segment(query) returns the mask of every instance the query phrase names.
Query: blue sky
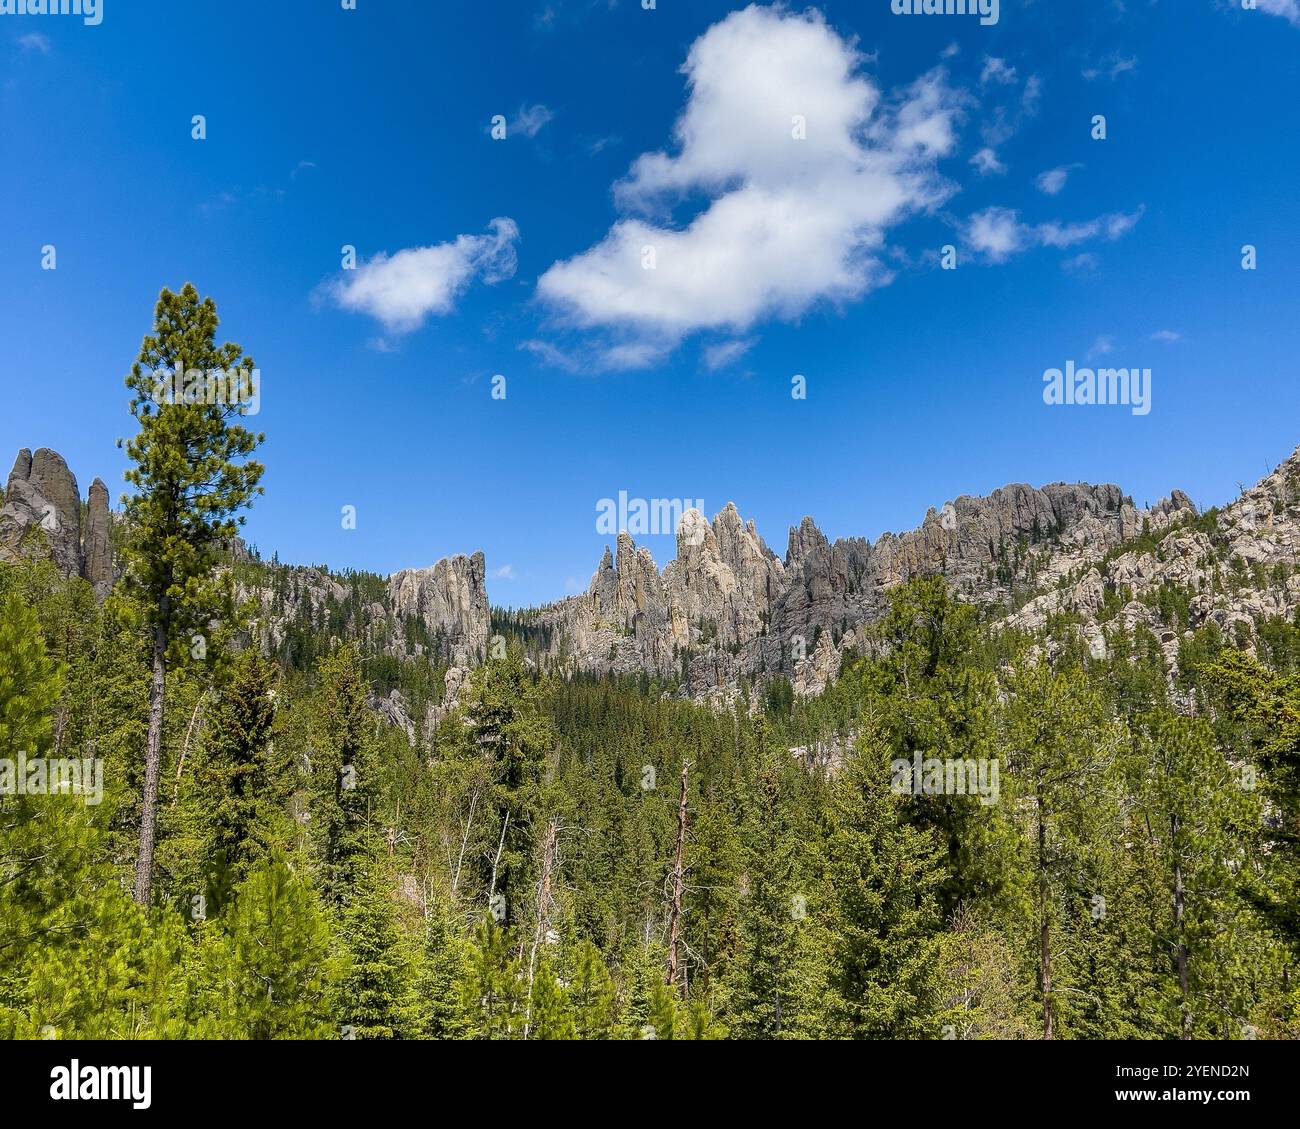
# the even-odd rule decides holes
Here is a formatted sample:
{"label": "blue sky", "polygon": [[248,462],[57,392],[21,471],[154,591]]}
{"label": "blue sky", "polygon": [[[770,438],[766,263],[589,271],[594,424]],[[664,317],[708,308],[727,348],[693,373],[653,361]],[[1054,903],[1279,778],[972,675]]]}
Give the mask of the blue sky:
{"label": "blue sky", "polygon": [[[595,531],[601,497],[703,499],[710,517],[730,499],[781,554],[788,526],[810,513],[832,538],[911,528],[946,499],[1016,481],[1117,481],[1141,504],[1180,486],[1202,504],[1223,503],[1300,445],[1296,390],[1300,287],[1300,5],[1274,0],[1251,12],[1225,0],[1002,3],[996,26],[959,16],[893,16],[888,0],[832,0],[812,10],[673,0],[514,0],[502,4],[296,1],[268,5],[106,0],[99,27],[68,16],[0,15],[0,160],[8,173],[0,228],[0,334],[6,347],[0,451],[48,445],[64,453],[84,487],[99,474],[116,494],[124,461],[113,440],[131,432],[123,383],[161,287],[191,281],[217,300],[225,332],[259,364],[266,493],[249,515],[247,534],[268,556],[387,572],[482,548],[493,602],[526,606],[585,588],[607,538]],[[1152,369],[1152,408],[1044,405],[1041,374],[1068,361]],[[645,539],[661,565],[673,554],[670,536]],[[340,271],[342,245],[357,247],[358,271]],[[1242,245],[1258,247],[1258,270],[1241,270]],[[957,270],[939,269],[943,245],[957,248]],[[807,399],[791,398],[792,375],[806,376]],[[206,116],[207,140],[191,139],[194,114]],[[653,273],[639,261],[646,241],[658,251]],[[1107,117],[1105,141],[1089,136],[1095,114]],[[356,506],[357,529],[341,528],[342,506]],[[44,245],[57,248],[57,270],[42,270]],[[492,399],[493,375],[506,376],[506,399]],[[496,114],[508,119],[504,141],[489,133]]]}

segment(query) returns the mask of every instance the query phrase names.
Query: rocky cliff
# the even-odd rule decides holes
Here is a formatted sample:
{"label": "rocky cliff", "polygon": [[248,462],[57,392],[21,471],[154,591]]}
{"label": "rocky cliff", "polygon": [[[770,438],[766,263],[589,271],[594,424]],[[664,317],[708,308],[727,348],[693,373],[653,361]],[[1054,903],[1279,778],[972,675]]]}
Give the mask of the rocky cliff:
{"label": "rocky cliff", "polygon": [[1198,516],[1186,496],[1179,493],[1151,514],[1139,535],[1116,551],[1100,553],[1088,545],[1056,558],[1043,590],[1007,618],[1007,625],[1031,632],[1041,630],[1053,614],[1072,617],[1095,655],[1104,654],[1108,625],[1145,626],[1157,635],[1172,671],[1182,644],[1197,630],[1213,623],[1230,642],[1255,651],[1260,625],[1278,616],[1293,621],[1300,613],[1300,453],[1299,449],[1277,469],[1227,507]]}
{"label": "rocky cliff", "polygon": [[457,665],[471,665],[482,661],[487,655],[490,627],[490,610],[485,583],[485,559],[483,553],[477,552],[470,557],[461,555],[441,560],[428,569],[400,571],[388,578],[386,612],[400,620],[414,618],[420,622],[437,649]]}
{"label": "rocky cliff", "polygon": [[[817,694],[836,677],[845,654],[868,646],[866,629],[886,612],[891,590],[917,576],[943,576],[959,597],[989,608],[1006,626],[1035,634],[1056,617],[1067,617],[1096,655],[1104,653],[1111,624],[1153,629],[1172,664],[1189,633],[1211,622],[1248,649],[1261,622],[1300,612],[1300,457],[1300,451],[1225,509],[1202,515],[1181,490],[1144,511],[1114,485],[1010,485],[983,497],[963,496],[930,511],[917,529],[876,539],[829,540],[809,517],[788,532],[784,557],[778,556],[730,503],[710,521],[697,510],[686,510],[677,533],[677,556],[663,568],[625,532],[605,552],[585,592],[527,614],[546,642],[536,657],[561,673],[658,674],[694,698],[729,701],[742,681],[789,677],[798,694]],[[450,663],[458,679],[489,652],[493,627],[482,552],[366,581],[313,568],[265,565],[244,591],[261,602],[260,643],[277,650],[294,626],[343,622],[372,649],[407,656],[432,655]],[[102,596],[113,581],[107,489],[96,478],[83,511],[76,481],[61,456],[44,449],[19,452],[0,513],[0,562],[37,552],[49,556],[64,575],[85,577]]]}
{"label": "rocky cliff", "polygon": [[9,477],[0,514],[0,561],[11,561],[34,554],[50,557],[64,577],[81,576],[90,582],[101,599],[111,589],[114,576],[109,534],[110,518],[107,487],[96,477],[90,488],[84,520],[78,483],[62,457],[54,451],[45,448],[20,451]]}
{"label": "rocky cliff", "polygon": [[613,556],[607,549],[586,593],[545,608],[541,619],[552,629],[556,650],[571,654],[575,667],[592,672],[682,674],[693,697],[724,693],[742,677],[761,679],[778,673],[792,678],[799,693],[817,693],[838,668],[842,654],[859,643],[859,630],[884,614],[890,589],[918,576],[944,575],[958,596],[980,603],[1008,601],[1013,591],[1051,574],[1054,563],[1107,552],[1147,527],[1195,509],[1178,493],[1151,512],[1141,511],[1115,485],[1055,484],[1040,488],[1013,484],[982,498],[964,496],[928,513],[920,528],[900,535],[886,534],[873,543],[856,537],[831,543],[809,517],[789,531],[785,559],[776,556],[730,504],[709,523],[697,510],[687,511],[678,530],[678,556],[660,572],[648,553],[620,534]]}

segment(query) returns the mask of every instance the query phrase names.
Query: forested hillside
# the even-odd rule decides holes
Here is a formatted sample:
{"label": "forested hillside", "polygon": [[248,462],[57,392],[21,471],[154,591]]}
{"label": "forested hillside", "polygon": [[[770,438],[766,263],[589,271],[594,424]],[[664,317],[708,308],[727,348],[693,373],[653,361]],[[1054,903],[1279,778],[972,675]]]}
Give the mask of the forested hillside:
{"label": "forested hillside", "polygon": [[[284,567],[247,553],[235,533],[260,489],[259,437],[244,429],[237,405],[150,400],[148,372],[180,358],[238,369],[240,348],[215,345],[216,307],[189,288],[164,293],[129,383],[136,425],[126,506],[111,527],[120,577],[106,571],[102,498],[92,554],[72,520],[31,526],[0,572],[0,1036],[28,1038],[607,1039],[1286,1039],[1300,1037],[1300,613],[1293,613],[1293,475],[1279,471],[1229,512],[1142,525],[1099,558],[1045,559],[1048,594],[1001,604],[966,600],[944,574],[886,585],[879,617],[858,627],[823,694],[800,693],[786,676],[739,680],[728,700],[692,701],[680,677],[587,673],[551,659],[564,645],[547,615],[493,610],[486,655],[448,609],[484,600],[482,555],[395,578]],[[45,457],[27,461],[19,502],[56,466]]]}
{"label": "forested hillside", "polygon": [[[97,606],[88,583],[37,563],[0,570],[0,756],[102,757],[104,801],[86,805],[61,795],[3,796],[0,1027],[6,1036],[121,1037],[618,1038],[1293,1038],[1297,1036],[1297,749],[1300,745],[1300,624],[1271,624],[1266,666],[1206,630],[1169,686],[1156,637],[1117,629],[1104,662],[1063,640],[1051,664],[1028,658],[1029,637],[994,632],[935,580],[900,588],[876,635],[880,657],[856,660],[824,697],[796,704],[774,689],[756,710],[715,711],[670,697],[653,681],[535,678],[515,650],[478,668],[425,755],[366,704],[373,688],[418,684],[427,665],[376,659],[320,623],[293,661],[217,646],[173,669],[163,741],[157,858],[150,904],[132,902],[150,673],[141,606],[121,591]],[[921,757],[998,764],[996,795],[902,794],[895,764]]]}

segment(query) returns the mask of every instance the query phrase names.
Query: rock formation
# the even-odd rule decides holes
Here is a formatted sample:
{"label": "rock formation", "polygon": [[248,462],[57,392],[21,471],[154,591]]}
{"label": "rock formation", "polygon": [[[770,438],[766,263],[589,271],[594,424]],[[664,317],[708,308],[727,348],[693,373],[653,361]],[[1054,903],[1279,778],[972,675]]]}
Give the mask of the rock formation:
{"label": "rock formation", "polygon": [[[657,675],[697,700],[728,703],[741,685],[786,676],[798,695],[817,695],[837,677],[844,656],[870,645],[869,627],[886,612],[891,590],[917,576],[943,576],[957,596],[990,609],[1008,628],[1041,633],[1052,616],[1066,615],[1094,655],[1105,655],[1111,623],[1152,628],[1172,665],[1184,638],[1209,622],[1248,649],[1261,620],[1300,614],[1300,456],[1298,452],[1223,511],[1203,516],[1181,491],[1142,511],[1116,485],[1009,485],[985,497],[962,496],[928,513],[919,527],[906,533],[830,541],[808,517],[789,530],[783,559],[729,503],[710,522],[697,509],[684,512],[677,535],[677,556],[663,568],[625,532],[606,550],[585,592],[531,612],[545,642],[536,656],[544,665],[563,672]],[[348,632],[373,650],[450,662],[448,701],[420,723],[426,733],[454,700],[469,669],[484,659],[491,642],[492,621],[482,553],[446,559],[360,587],[323,569],[268,565],[271,579],[242,592],[261,601],[258,643],[274,652],[295,624],[319,625],[348,604]],[[45,449],[19,452],[0,511],[0,562],[38,553],[53,560],[63,575],[85,577],[102,598],[114,581],[107,488],[96,478],[83,513],[76,481],[61,456]],[[1160,595],[1168,591],[1187,593],[1187,622],[1172,623]],[[417,724],[391,695],[377,707],[413,735]],[[250,559],[241,542],[234,543],[232,560]]]}
{"label": "rock formation", "polygon": [[63,458],[55,452],[41,447],[35,453],[21,449],[9,477],[0,514],[0,561],[14,561],[30,555],[49,556],[64,577],[80,576],[91,582],[100,598],[108,594],[113,582],[113,567],[109,533],[110,519],[107,488],[97,477],[91,487],[83,536],[81,500],[77,482]]}
{"label": "rock formation", "polygon": [[457,556],[441,560],[428,569],[401,571],[390,577],[388,583],[388,609],[400,619],[413,618],[422,623],[430,639],[459,665],[476,664],[486,658],[490,629],[490,610],[485,584],[485,557],[480,551],[469,557]]}
{"label": "rock formation", "polygon": [[[1000,602],[1062,555],[1065,559],[1091,549],[1102,553],[1136,535],[1149,519],[1115,485],[1055,484],[1038,489],[1023,484],[1004,487],[986,498],[961,497],[929,513],[920,528],[902,535],[886,534],[873,544],[859,537],[830,543],[809,517],[789,531],[785,559],[778,558],[730,503],[710,523],[696,509],[685,512],[678,535],[678,556],[659,573],[650,555],[621,533],[613,557],[607,549],[586,593],[544,608],[543,619],[553,630],[554,650],[572,653],[577,668],[593,672],[683,674],[691,696],[708,697],[739,682],[781,674],[791,677],[800,693],[817,693],[836,675],[842,654],[858,644],[858,629],[880,617],[887,607],[889,590],[917,576],[943,575],[959,596],[981,603]],[[1191,504],[1180,494],[1167,512],[1181,512]]]}
{"label": "rock formation", "polygon": [[83,575],[92,585],[97,596],[102,600],[111,589],[114,581],[112,556],[110,540],[110,522],[109,497],[106,485],[97,476],[91,484],[88,496],[86,525],[83,540]]}

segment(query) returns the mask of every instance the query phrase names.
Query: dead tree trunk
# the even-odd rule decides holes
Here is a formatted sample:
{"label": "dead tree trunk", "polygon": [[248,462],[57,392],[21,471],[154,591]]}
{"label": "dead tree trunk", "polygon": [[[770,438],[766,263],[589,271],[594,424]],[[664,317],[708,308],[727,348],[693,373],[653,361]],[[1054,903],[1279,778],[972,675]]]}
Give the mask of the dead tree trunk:
{"label": "dead tree trunk", "polygon": [[[1174,869],[1174,920],[1176,932],[1176,956],[1181,1002],[1181,1040],[1190,1040],[1192,1036],[1193,1015],[1190,1003],[1188,957],[1185,941],[1185,894],[1181,863],[1175,860]],[[1177,860],[1179,824],[1176,816],[1171,818],[1171,843]]]}
{"label": "dead tree trunk", "polygon": [[1039,882],[1040,954],[1040,990],[1042,998],[1043,1039],[1050,1040],[1054,1039],[1054,1020],[1051,994],[1052,984],[1050,922],[1050,882],[1047,870],[1046,851],[1046,816],[1041,798],[1038,802],[1038,825],[1037,838]]}
{"label": "dead tree trunk", "polygon": [[684,980],[685,966],[679,955],[681,943],[681,906],[684,883],[684,850],[687,827],[687,794],[689,762],[684,762],[682,767],[678,816],[678,827],[674,863],[671,877],[670,896],[670,924],[666,982],[669,986],[677,984],[679,977]]}
{"label": "dead tree trunk", "polygon": [[532,995],[538,949],[543,942],[549,929],[552,877],[556,846],[557,824],[553,818],[548,824],[543,849],[542,871],[538,886],[537,907],[537,919],[534,938],[530,954],[527,979],[528,994],[523,1039],[528,1040],[531,1029]]}
{"label": "dead tree trunk", "polygon": [[149,712],[139,840],[139,852],[134,879],[133,898],[137,904],[144,906],[150,903],[152,869],[156,836],[157,800],[161,768],[161,748],[163,733],[166,663],[171,611],[170,597],[164,592],[159,603],[157,620],[154,627],[152,653],[152,675],[149,694]]}

